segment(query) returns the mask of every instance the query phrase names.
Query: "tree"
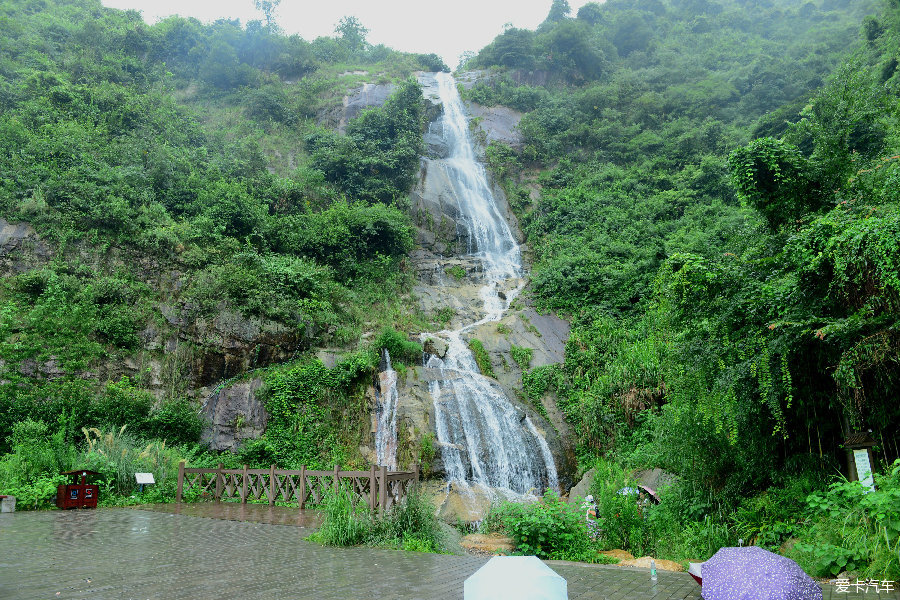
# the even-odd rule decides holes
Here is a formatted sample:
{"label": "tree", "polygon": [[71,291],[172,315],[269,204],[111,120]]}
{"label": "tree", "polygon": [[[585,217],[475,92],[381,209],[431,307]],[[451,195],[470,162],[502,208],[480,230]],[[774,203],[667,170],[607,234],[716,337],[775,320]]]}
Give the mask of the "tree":
{"label": "tree", "polygon": [[343,16],[335,27],[334,32],[340,35],[341,42],[346,48],[352,52],[363,51],[368,45],[366,37],[370,30],[363,26],[360,20],[354,16]]}
{"label": "tree", "polygon": [[571,8],[567,0],[553,0],[549,13],[545,22],[558,22],[568,17],[571,12]]}
{"label": "tree", "polygon": [[257,10],[263,12],[266,22],[266,27],[270,32],[275,33],[280,32],[280,29],[277,24],[274,13],[281,1],[282,0],[254,0],[254,3]]}
{"label": "tree", "polygon": [[653,32],[642,14],[631,10],[620,15],[615,24],[612,37],[612,41],[621,56],[625,57],[633,52],[646,50],[653,36]]}
{"label": "tree", "polygon": [[541,30],[549,27],[556,23],[563,21],[568,17],[571,12],[571,8],[567,0],[553,0],[550,10],[547,17],[541,24],[538,29]]}
{"label": "tree", "polygon": [[425,70],[437,72],[450,72],[449,68],[440,56],[435,53],[428,54],[417,54],[416,57],[419,62]]}
{"label": "tree", "polygon": [[527,69],[532,67],[534,62],[534,32],[524,29],[510,28],[500,35],[489,45],[482,50],[478,57],[478,63],[483,66],[500,65],[512,68],[522,68]]}
{"label": "tree", "polygon": [[464,69],[468,67],[468,63],[477,55],[472,51],[468,50],[460,54],[458,62],[457,69]]}
{"label": "tree", "polygon": [[577,13],[577,19],[584,21],[590,25],[596,25],[604,20],[603,10],[598,2],[589,2],[580,8]]}
{"label": "tree", "polygon": [[596,79],[601,73],[604,66],[604,57],[590,44],[590,30],[584,23],[576,21],[570,21],[557,25],[549,34],[549,45],[553,58],[553,62],[561,65],[564,70],[568,72],[570,78],[577,80],[583,79],[588,80]]}
{"label": "tree", "polygon": [[811,182],[808,177],[808,162],[795,146],[772,138],[761,138],[751,142],[748,146],[735,150],[729,157],[728,161],[733,183],[740,197],[763,215],[773,229],[798,218],[820,206],[819,195],[813,193]]}

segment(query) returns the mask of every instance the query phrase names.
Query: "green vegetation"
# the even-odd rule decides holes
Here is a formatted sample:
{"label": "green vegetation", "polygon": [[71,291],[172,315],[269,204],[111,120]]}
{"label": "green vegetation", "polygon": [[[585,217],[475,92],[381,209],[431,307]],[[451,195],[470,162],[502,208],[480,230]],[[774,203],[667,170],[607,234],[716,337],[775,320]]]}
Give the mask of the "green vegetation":
{"label": "green vegetation", "polygon": [[326,495],[322,507],[324,519],[319,531],[309,536],[310,540],[333,546],[348,546],[365,545],[423,552],[443,552],[443,546],[441,530],[434,514],[434,508],[415,486],[401,503],[391,508],[385,514],[373,513],[356,494],[345,488],[337,492],[331,491]]}
{"label": "green vegetation", "polygon": [[[197,454],[184,446],[168,446],[165,441],[153,441],[146,443],[126,432],[126,426],[104,432],[96,428],[86,429],[76,432],[72,426],[72,420],[63,412],[53,427],[42,421],[25,420],[15,423],[10,440],[12,450],[0,459],[0,484],[6,493],[17,497],[17,509],[24,510],[49,507],[53,505],[58,484],[72,482],[58,473],[76,468],[84,468],[100,473],[100,502],[105,505],[126,504],[145,502],[174,501],[176,489],[178,464],[181,460],[192,461]],[[154,472],[156,485],[150,486],[140,497],[136,497],[135,472]],[[76,449],[76,437],[81,439],[81,449]]]}
{"label": "green vegetation", "polygon": [[866,577],[880,577],[883,573],[895,578],[900,571],[898,552],[900,548],[900,521],[896,518],[897,501],[900,496],[900,461],[896,461],[888,474],[876,478],[877,490],[868,494],[857,482],[840,481],[831,484],[826,491],[812,494],[807,499],[809,519],[799,533],[799,540],[789,554],[805,566],[810,573],[830,578],[844,571],[859,571]]}
{"label": "green vegetation", "polygon": [[470,338],[467,343],[469,349],[472,353],[476,363],[482,375],[493,378],[495,375],[488,352],[484,347],[481,341],[476,338]]}
{"label": "green vegetation", "polygon": [[520,347],[512,344],[510,348],[510,355],[522,371],[523,373],[529,369],[534,351],[532,348]]}
{"label": "green vegetation", "polygon": [[375,347],[379,350],[387,350],[390,356],[392,361],[400,361],[400,363],[413,364],[413,365],[420,364],[422,359],[423,347],[420,343],[408,340],[406,335],[391,328],[385,328],[375,341]]}
{"label": "green vegetation", "polygon": [[516,547],[515,554],[534,555],[544,559],[577,561],[606,564],[618,562],[616,559],[597,553],[601,549],[590,537],[584,511],[579,506],[568,504],[552,492],[548,492],[541,501],[528,504],[506,502],[493,506],[482,524],[482,528],[490,532],[504,533],[513,539]]}
{"label": "green vegetation", "polygon": [[[537,31],[508,28],[468,63],[487,72],[464,96],[483,105],[503,104],[522,111],[520,147],[491,143],[485,155],[534,251],[529,300],[572,321],[563,364],[531,368],[532,351],[512,346],[526,398],[537,405],[550,391],[575,433],[580,467],[597,466],[598,525],[589,531],[580,513],[551,496],[531,506],[499,506],[487,522],[512,534],[522,553],[596,561],[597,550],[614,546],[677,560],[706,557],[741,538],[792,555],[813,575],[848,572],[900,580],[898,490],[900,350],[900,74],[900,4],[895,0],[612,0],[584,5],[573,18],[565,0],[556,0]],[[134,503],[133,472],[141,468],[160,474],[144,499],[169,500],[176,461],[353,467],[368,429],[365,393],[383,349],[399,366],[418,363],[423,349],[405,333],[448,324],[455,312],[447,306],[428,316],[411,307],[413,230],[407,196],[420,161],[424,109],[414,70],[445,68],[435,55],[404,54],[367,42],[367,29],[352,16],[340,20],[333,36],[310,41],[280,34],[267,2],[259,2],[264,21],[202,23],[174,16],[149,27],[136,12],[105,9],[95,0],[5,0],[0,9],[0,218],[29,226],[3,256],[0,310],[0,489],[18,495],[23,508],[47,506],[61,469],[84,464],[102,473],[107,503]],[[195,391],[258,369],[270,422],[266,433],[234,455],[211,456],[200,449]],[[332,498],[322,541],[437,550],[434,522],[421,499],[378,519],[340,495]],[[877,492],[828,477],[843,463],[846,433],[869,430],[876,443]],[[656,507],[642,507],[619,493],[634,469],[659,467],[677,476]],[[394,86],[386,103],[338,127],[343,94],[371,81]],[[494,376],[487,350],[474,338],[468,341],[482,374]],[[327,345],[345,353],[332,369],[313,357],[313,349]],[[435,442],[427,433],[407,454],[431,462]]]}
{"label": "green vegetation", "polygon": [[[374,371],[376,347],[353,354],[363,331],[429,326],[407,301],[411,278],[403,263],[414,243],[406,196],[418,166],[423,118],[422,94],[410,75],[420,68],[446,68],[435,55],[410,55],[367,43],[365,28],[351,17],[340,21],[335,36],[309,41],[282,35],[272,20],[271,3],[259,3],[266,22],[220,20],[208,25],[176,16],[148,26],[137,12],[106,9],[96,0],[33,2],[0,1],[0,218],[30,225],[37,232],[4,258],[0,297],[0,451],[12,465],[31,452],[18,427],[49,427],[65,415],[64,442],[70,458],[39,462],[41,472],[2,470],[0,489],[51,489],[56,473],[65,464],[92,464],[105,475],[111,502],[129,501],[131,463],[151,471],[141,453],[169,462],[179,455],[203,462],[196,390],[284,360],[288,365],[266,373],[265,400],[274,418],[267,437],[247,445],[240,458],[254,464],[326,464],[359,462],[357,438],[362,404],[357,385]],[[339,136],[322,125],[337,125],[334,111],[347,91],[371,80],[395,86],[384,106],[365,111]],[[324,343],[346,348],[350,356],[333,370],[311,361],[305,351]],[[110,434],[122,461],[101,448]],[[407,361],[415,350],[407,342],[396,356]]]}
{"label": "green vegetation", "polygon": [[454,265],[446,268],[445,271],[448,275],[452,276],[456,281],[460,281],[466,277],[466,271],[462,266],[458,265]]}
{"label": "green vegetation", "polygon": [[[900,49],[900,5],[896,2],[749,2],[745,0],[629,2],[611,0],[583,7],[573,19],[562,1],[535,32],[509,28],[467,64],[490,70],[465,96],[482,104],[504,104],[523,111],[521,149],[491,144],[487,163],[505,188],[535,254],[531,296],[539,307],[560,312],[574,323],[563,364],[522,376],[529,398],[551,389],[578,437],[578,457],[586,470],[600,458],[624,471],[658,466],[679,477],[658,507],[615,528],[620,538],[605,541],[676,559],[699,558],[742,537],[777,550],[793,536],[803,540],[794,552],[811,573],[845,568],[889,579],[897,574],[897,536],[888,523],[900,518],[896,504],[886,510],[887,526],[866,506],[855,507],[826,483],[845,460],[842,443],[848,431],[873,431],[877,470],[888,474],[899,451],[900,410],[894,398],[900,361],[896,174],[900,135],[896,55]],[[816,495],[828,493],[834,526],[816,525]]]}
{"label": "green vegetation", "polygon": [[361,351],[346,358],[329,370],[318,360],[303,361],[291,366],[271,371],[266,377],[266,387],[257,394],[264,402],[269,418],[265,434],[243,449],[245,459],[257,466],[276,464],[283,468],[299,468],[303,465],[313,469],[325,469],[338,465],[352,465],[353,457],[347,450],[362,434],[360,427],[367,411],[363,391],[358,388],[367,375],[371,375],[377,359],[373,352]]}

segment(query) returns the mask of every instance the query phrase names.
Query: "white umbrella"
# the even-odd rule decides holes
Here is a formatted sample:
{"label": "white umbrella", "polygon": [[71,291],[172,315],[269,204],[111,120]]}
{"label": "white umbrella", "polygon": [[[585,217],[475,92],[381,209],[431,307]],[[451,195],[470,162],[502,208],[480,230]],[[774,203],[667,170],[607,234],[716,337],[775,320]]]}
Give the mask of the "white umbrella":
{"label": "white umbrella", "polygon": [[504,557],[496,556],[489,561],[464,582],[464,600],[568,600],[566,580],[559,575],[535,556],[514,556]]}

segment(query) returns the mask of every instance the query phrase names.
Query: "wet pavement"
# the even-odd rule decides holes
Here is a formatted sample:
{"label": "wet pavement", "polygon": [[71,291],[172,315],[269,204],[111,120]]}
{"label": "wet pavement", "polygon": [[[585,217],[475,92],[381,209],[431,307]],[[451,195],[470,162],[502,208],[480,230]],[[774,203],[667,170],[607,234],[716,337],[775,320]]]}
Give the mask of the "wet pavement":
{"label": "wet pavement", "polygon": [[[298,517],[289,525],[192,516],[215,505],[182,505],[181,515],[142,509],[112,509],[0,513],[0,598],[7,600],[78,599],[203,600],[254,599],[263,600],[312,598],[326,600],[373,599],[462,599],[464,580],[486,562],[485,558],[427,554],[365,548],[330,548],[303,541],[310,530]],[[648,570],[550,562],[551,567],[568,580],[569,599],[587,600],[700,599],[700,589],[687,574],[660,572],[656,588],[651,587]],[[825,599],[862,598],[862,594],[839,594],[827,586]],[[215,509],[223,516],[239,514],[239,508],[224,504]],[[270,507],[247,505],[242,509],[264,515]],[[896,595],[869,593],[865,597],[897,599]],[[271,519],[288,518],[284,511],[273,511]]]}
{"label": "wet pavement", "polygon": [[135,507],[136,509],[234,521],[245,521],[277,525],[288,525],[310,529],[303,535],[308,535],[321,525],[322,515],[320,511],[308,509],[301,510],[296,507],[272,506],[265,504],[260,504],[233,502],[199,502],[193,503],[148,504]]}

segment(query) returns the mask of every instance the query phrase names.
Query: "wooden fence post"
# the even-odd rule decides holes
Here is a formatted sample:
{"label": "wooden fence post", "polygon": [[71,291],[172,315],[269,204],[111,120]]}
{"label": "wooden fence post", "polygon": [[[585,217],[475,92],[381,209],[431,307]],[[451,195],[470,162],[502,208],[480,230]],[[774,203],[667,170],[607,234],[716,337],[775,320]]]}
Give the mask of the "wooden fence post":
{"label": "wooden fence post", "polygon": [[176,502],[181,504],[182,500],[183,485],[184,477],[185,461],[183,460],[179,462],[177,483]]}
{"label": "wooden fence post", "polygon": [[301,467],[300,479],[299,500],[299,507],[302,511],[305,507],[306,485],[306,468],[304,464]]}
{"label": "wooden fence post", "polygon": [[223,475],[222,471],[224,466],[220,461],[217,466],[216,473],[216,479],[215,500],[216,502],[220,501],[221,497],[222,489],[224,483],[223,479]]}
{"label": "wooden fence post", "polygon": [[374,511],[376,504],[376,492],[378,488],[376,478],[376,472],[374,463],[370,466],[369,481],[369,495],[368,502],[370,510]]}
{"label": "wooden fence post", "polygon": [[333,482],[334,492],[336,496],[339,492],[340,486],[340,477],[339,466],[335,464],[334,471],[334,477]]}
{"label": "wooden fence post", "polygon": [[418,483],[420,478],[420,466],[417,462],[414,465],[414,477],[413,481],[414,483]]}
{"label": "wooden fence post", "polygon": [[379,507],[382,512],[386,509],[387,497],[387,470],[386,466],[382,465],[380,471],[379,501]]}
{"label": "wooden fence post", "polygon": [[248,473],[248,466],[244,463],[243,468],[242,484],[241,495],[241,503],[247,503]]}
{"label": "wooden fence post", "polygon": [[273,506],[275,501],[275,464],[272,464],[270,469],[269,492],[269,506]]}

